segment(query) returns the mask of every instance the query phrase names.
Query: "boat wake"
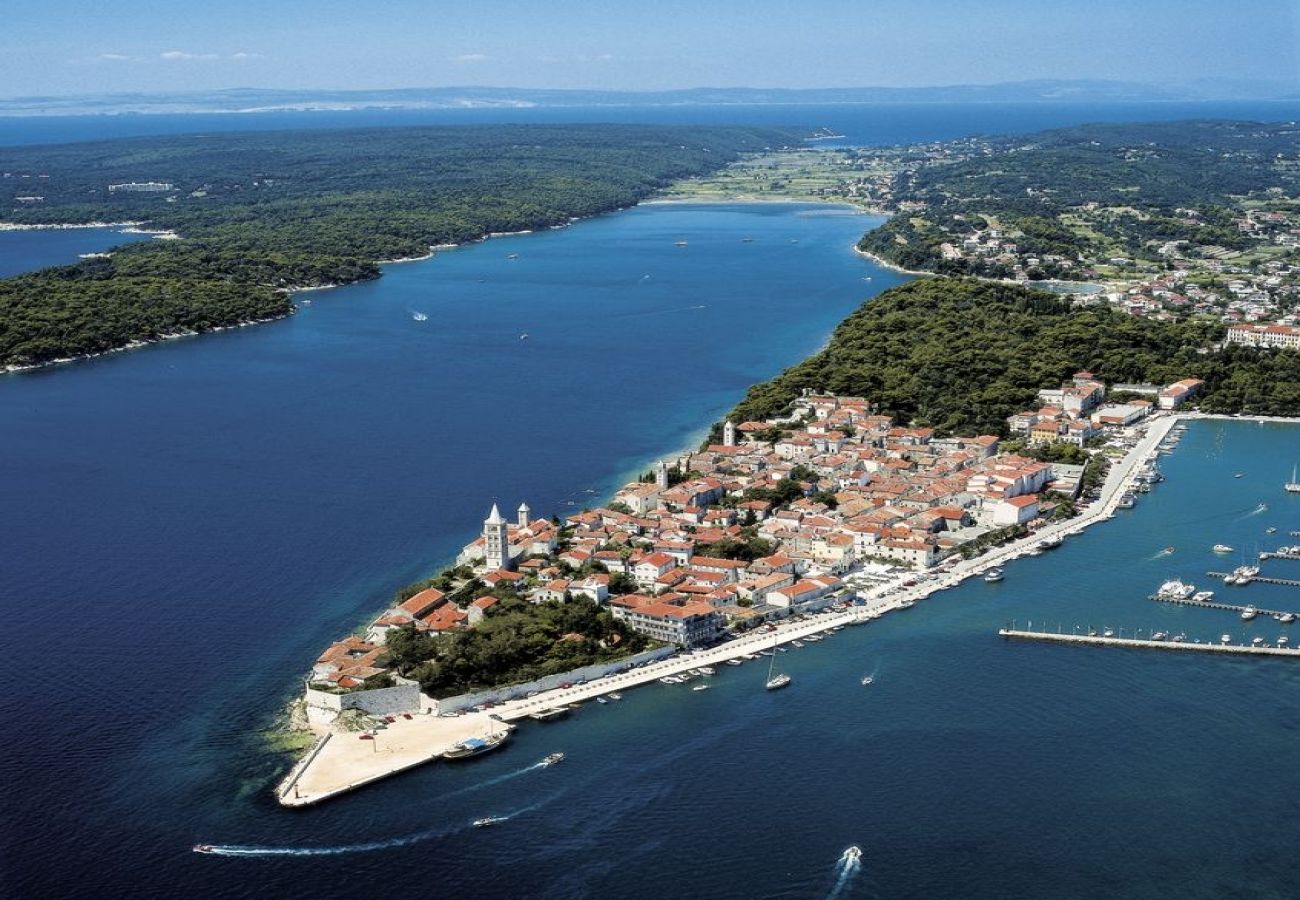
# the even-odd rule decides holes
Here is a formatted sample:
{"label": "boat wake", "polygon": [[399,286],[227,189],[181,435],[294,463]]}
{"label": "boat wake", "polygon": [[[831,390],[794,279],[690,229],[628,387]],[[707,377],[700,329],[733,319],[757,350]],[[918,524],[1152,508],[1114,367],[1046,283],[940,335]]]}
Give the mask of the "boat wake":
{"label": "boat wake", "polygon": [[[228,844],[196,845],[195,852],[218,856],[255,858],[333,856],[387,850],[450,836],[473,827],[472,823],[431,829],[389,839],[343,845],[319,847],[283,847]],[[447,798],[477,791],[518,777],[527,773],[548,767],[546,759],[530,765],[443,795]],[[492,817],[496,822],[501,823],[538,809],[556,797],[549,797],[534,804]]]}
{"label": "boat wake", "polygon": [[[199,845],[194,848],[195,852],[218,856],[254,858],[334,856],[390,850],[445,837],[474,828],[476,823],[468,822],[462,824],[431,829],[389,839],[334,846],[307,847],[246,845]],[[558,794],[533,804],[491,817],[494,823],[500,824],[540,808],[555,799]]]}
{"label": "boat wake", "polygon": [[1239,517],[1239,519],[1243,519],[1258,515],[1268,511],[1268,507],[1267,503],[1262,502]]}
{"label": "boat wake", "polygon": [[1157,559],[1171,555],[1175,552],[1175,548],[1171,547],[1166,547],[1155,553],[1150,559]]}
{"label": "boat wake", "polygon": [[836,880],[827,896],[827,900],[833,900],[842,894],[861,870],[861,861],[862,851],[858,846],[854,845],[847,848],[837,861],[835,869]]}

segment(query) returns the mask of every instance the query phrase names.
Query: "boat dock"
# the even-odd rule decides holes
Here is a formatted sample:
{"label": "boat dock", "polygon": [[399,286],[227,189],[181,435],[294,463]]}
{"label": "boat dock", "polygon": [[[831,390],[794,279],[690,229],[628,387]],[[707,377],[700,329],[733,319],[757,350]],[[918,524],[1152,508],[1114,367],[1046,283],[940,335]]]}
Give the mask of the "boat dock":
{"label": "boat dock", "polygon": [[1259,554],[1260,560],[1271,560],[1269,559],[1285,560],[1300,561],[1300,553],[1292,553],[1280,551],[1264,552]]}
{"label": "boat dock", "polygon": [[1221,643],[1187,642],[1083,634],[1031,631],[1012,628],[1001,628],[998,633],[1002,638],[1072,644],[1085,644],[1142,649],[1154,649],[1174,651],[1187,651],[1256,656],[1278,656],[1300,659],[1300,648]]}
{"label": "boat dock", "polygon": [[[1300,587],[1300,580],[1279,578],[1268,576],[1255,575],[1248,578],[1247,583],[1256,582],[1293,587]],[[1221,580],[1231,574],[1224,572],[1208,571],[1205,575]]]}
{"label": "boat dock", "polygon": [[[1245,611],[1247,605],[1237,605],[1212,601],[1208,602],[1200,602],[1189,599],[1182,599],[1153,595],[1148,598],[1160,602],[1193,607],[1231,611],[1239,613]],[[1284,610],[1273,610],[1254,606],[1255,611],[1262,616],[1280,616],[1288,613]],[[1296,617],[1300,619],[1300,612],[1292,612]]]}

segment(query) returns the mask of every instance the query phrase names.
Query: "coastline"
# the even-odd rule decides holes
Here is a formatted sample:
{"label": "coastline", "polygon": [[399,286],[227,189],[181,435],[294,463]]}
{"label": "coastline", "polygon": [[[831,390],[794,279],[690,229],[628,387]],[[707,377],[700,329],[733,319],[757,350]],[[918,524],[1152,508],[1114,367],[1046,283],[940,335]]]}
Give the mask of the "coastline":
{"label": "coastline", "polygon": [[26,366],[14,365],[7,365],[0,369],[0,374],[15,374],[55,366],[87,361],[112,354],[136,350],[168,341],[254,326],[280,320],[292,316],[295,310],[292,307],[283,314],[238,322],[203,330],[190,330],[144,339],[137,339],[121,346],[94,353],[60,358]]}
{"label": "coastline", "polygon": [[130,228],[137,229],[146,222],[140,221],[124,221],[122,222],[100,222],[61,224],[35,224],[0,222],[0,231],[57,230],[88,229],[99,228]]}
{"label": "coastline", "polygon": [[856,243],[853,248],[854,252],[881,267],[894,272],[913,276],[936,277],[942,277],[933,272],[918,270],[910,270],[887,261],[872,252],[862,250]]}

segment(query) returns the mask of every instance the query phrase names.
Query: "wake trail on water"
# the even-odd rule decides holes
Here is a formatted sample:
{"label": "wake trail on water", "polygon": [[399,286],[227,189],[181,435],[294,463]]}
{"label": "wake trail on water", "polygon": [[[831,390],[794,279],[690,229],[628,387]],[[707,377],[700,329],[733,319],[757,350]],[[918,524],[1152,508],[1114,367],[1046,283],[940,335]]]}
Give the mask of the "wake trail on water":
{"label": "wake trail on water", "polygon": [[825,900],[834,900],[842,895],[861,870],[862,865],[860,855],[853,855],[851,851],[857,848],[848,848],[836,862],[835,869],[836,880]]}
{"label": "wake trail on water", "polygon": [[[204,852],[212,855],[253,858],[331,856],[370,852],[396,848],[449,836],[470,829],[470,824],[430,829],[391,839],[325,847],[278,847],[255,845],[212,845]],[[471,793],[516,778],[529,772],[548,767],[544,760],[531,765],[443,795],[440,799]],[[536,810],[557,798],[557,794],[533,804],[499,815],[502,823]]]}

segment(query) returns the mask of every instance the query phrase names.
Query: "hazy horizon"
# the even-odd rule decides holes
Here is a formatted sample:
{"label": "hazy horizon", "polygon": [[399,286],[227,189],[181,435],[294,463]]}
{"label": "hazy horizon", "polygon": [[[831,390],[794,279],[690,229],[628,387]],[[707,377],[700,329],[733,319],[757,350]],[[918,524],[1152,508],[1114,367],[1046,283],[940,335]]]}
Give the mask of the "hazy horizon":
{"label": "hazy horizon", "polygon": [[682,0],[668,0],[650,7],[594,11],[569,0],[540,7],[514,0],[435,8],[410,0],[388,3],[383,14],[336,0],[285,0],[272,5],[222,0],[172,16],[160,16],[152,1],[132,0],[92,8],[80,0],[21,0],[0,41],[0,93],[8,97],[227,90],[237,87],[305,91],[417,89],[443,86],[567,90],[659,91],[701,88],[903,88],[987,85],[1030,80],[1104,80],[1169,85],[1208,79],[1300,84],[1300,4],[1242,0],[1226,16],[1222,4],[1201,0],[1154,0],[1141,4],[1099,0],[1082,9],[1015,0],[991,0],[977,7],[956,8],[939,0],[883,0],[866,9],[848,0],[815,0],[797,8],[772,0],[722,2],[701,10]]}

